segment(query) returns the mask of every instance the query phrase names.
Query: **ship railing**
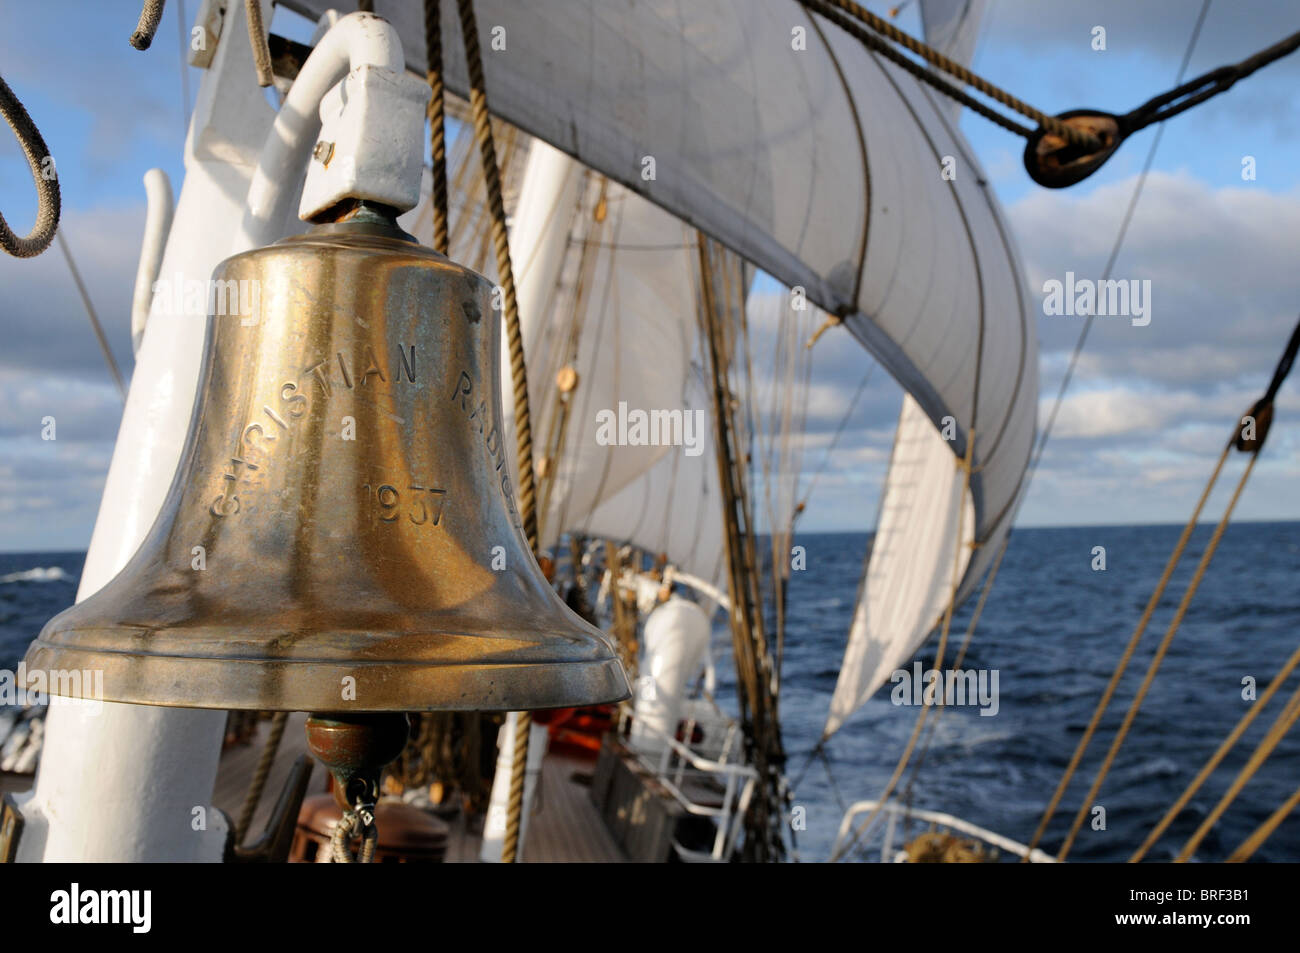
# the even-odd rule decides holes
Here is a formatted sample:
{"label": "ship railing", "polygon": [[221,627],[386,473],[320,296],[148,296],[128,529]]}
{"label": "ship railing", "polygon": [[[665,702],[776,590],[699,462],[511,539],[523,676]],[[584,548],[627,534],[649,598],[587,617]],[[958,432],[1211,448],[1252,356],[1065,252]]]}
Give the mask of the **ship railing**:
{"label": "ship railing", "polygon": [[[881,862],[901,862],[907,859],[906,851],[893,849],[898,819],[921,821],[943,829],[962,833],[1021,858],[1028,854],[1031,863],[1055,863],[1056,859],[1036,848],[1031,851],[1027,846],[950,814],[913,808],[897,802],[887,802],[878,813],[886,818],[887,824],[881,850]],[[878,800],[862,800],[852,804],[844,814],[831,853],[832,857],[838,856],[858,836],[853,833],[853,822],[862,814],[876,811],[880,804]]]}
{"label": "ship railing", "polygon": [[[757,772],[747,765],[727,762],[724,757],[720,759],[705,757],[665,732],[654,731],[652,735],[662,746],[656,759],[648,752],[638,753],[639,758],[684,811],[694,816],[710,818],[714,823],[716,830],[711,850],[706,852],[687,848],[674,838],[673,846],[680,859],[687,862],[727,862],[734,848],[757,781]],[[689,781],[710,782],[721,795],[720,800],[713,798],[710,803],[703,803],[685,792]],[[732,743],[729,739],[723,749],[729,749]]]}

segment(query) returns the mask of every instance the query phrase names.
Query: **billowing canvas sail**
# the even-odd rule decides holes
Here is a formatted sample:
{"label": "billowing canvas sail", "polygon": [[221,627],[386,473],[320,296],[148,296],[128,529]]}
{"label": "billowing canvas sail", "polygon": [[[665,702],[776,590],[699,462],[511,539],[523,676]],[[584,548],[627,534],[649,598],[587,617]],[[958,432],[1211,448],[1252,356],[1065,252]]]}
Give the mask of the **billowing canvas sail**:
{"label": "billowing canvas sail", "polygon": [[[535,454],[540,465],[539,522],[540,545],[552,546],[564,532],[590,532],[588,515],[670,455],[684,452],[672,439],[685,439],[687,421],[683,403],[696,335],[693,229],[628,190],[599,176],[585,175],[577,163],[543,143],[534,143],[522,183],[511,243],[520,263],[520,314],[528,370]],[[614,538],[652,546],[635,535],[614,534]],[[513,398],[506,387],[506,420],[512,419]],[[668,420],[661,413],[671,414],[668,434],[654,422]],[[636,430],[636,420],[649,418],[652,426]],[[706,436],[708,423],[690,430]]]}
{"label": "billowing canvas sail", "polygon": [[910,397],[905,395],[880,506],[879,520],[861,584],[844,661],[832,700],[824,735],[835,733],[847,717],[908,660],[940,620],[948,604],[954,583],[963,577],[970,557],[974,513],[968,496],[963,500],[962,470],[942,436]]}
{"label": "billowing canvas sail", "polygon": [[698,368],[694,369],[677,401],[690,413],[701,411],[706,422],[699,455],[685,453],[684,448],[674,448],[651,469],[604,502],[583,519],[575,521],[571,528],[594,536],[633,541],[654,554],[666,554],[673,566],[709,584],[718,584],[725,571],[722,518],[722,501],[711,427],[708,394]]}
{"label": "billowing canvas sail", "polygon": [[[979,538],[980,546],[971,560],[972,517],[958,518],[963,473],[953,458],[952,449],[910,396],[905,396],[884,489],[876,535],[864,571],[844,659],[824,731],[827,738],[920,647],[939,622],[953,596],[960,600],[971,591],[1004,541],[1014,513],[1015,496],[1000,519]],[[922,0],[922,16],[926,40],[957,61],[970,61],[985,0]],[[1016,261],[994,205],[987,219],[1001,235],[1010,274],[1002,273],[995,260],[993,275],[985,275],[986,250],[978,242],[981,296],[1011,314],[1025,315],[1026,307]],[[1009,423],[1018,446],[1013,455],[1027,454],[1032,440],[1037,389],[1031,320],[1024,316],[1026,331],[1018,370],[1025,378],[1014,398]],[[949,117],[955,121],[960,109],[948,101]],[[986,426],[977,407],[976,429]],[[975,498],[968,493],[964,509],[969,509]],[[981,363],[979,373],[988,373],[989,366]]]}

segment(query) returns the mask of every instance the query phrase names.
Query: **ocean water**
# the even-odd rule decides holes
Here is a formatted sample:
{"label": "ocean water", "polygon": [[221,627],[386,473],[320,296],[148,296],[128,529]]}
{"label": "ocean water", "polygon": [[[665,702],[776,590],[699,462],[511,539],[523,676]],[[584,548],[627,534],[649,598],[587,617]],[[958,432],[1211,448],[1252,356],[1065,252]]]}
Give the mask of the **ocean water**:
{"label": "ocean water", "polygon": [[[1022,842],[1030,837],[1179,534],[1179,526],[1017,529],[963,667],[998,671],[999,710],[989,718],[973,707],[947,709],[910,787],[909,801],[917,807],[949,812]],[[1300,640],[1300,523],[1240,523],[1229,528],[1096,803],[1106,808],[1105,830],[1085,824],[1069,857],[1078,861],[1123,861],[1137,846],[1247,708],[1241,681],[1252,676],[1262,692]],[[798,849],[804,861],[827,859],[846,802],[879,796],[912,729],[918,709],[893,705],[887,685],[846,724],[827,746],[828,767],[807,758],[821,734],[840,663],[868,537],[864,534],[802,534],[797,541],[807,549],[807,570],[792,574],[781,711],[790,777],[801,776],[794,803],[805,808],[808,829],[798,833]],[[45,620],[73,601],[84,554],[0,554],[0,668],[12,669]],[[1183,592],[1211,530],[1198,529],[1042,846],[1054,852],[1086,790]],[[1299,729],[1286,738],[1201,845],[1199,859],[1223,859],[1300,784]],[[1294,675],[1149,856],[1157,861],[1171,858],[1220,797],[1295,686],[1300,675]],[[1292,816],[1255,855],[1258,860],[1300,861],[1300,816]],[[730,694],[728,643],[720,631],[715,640],[721,698]],[[950,660],[975,602],[973,598],[954,618]],[[1092,548],[1106,547],[1107,570],[1092,571]],[[920,655],[926,669],[932,663],[933,640]]]}

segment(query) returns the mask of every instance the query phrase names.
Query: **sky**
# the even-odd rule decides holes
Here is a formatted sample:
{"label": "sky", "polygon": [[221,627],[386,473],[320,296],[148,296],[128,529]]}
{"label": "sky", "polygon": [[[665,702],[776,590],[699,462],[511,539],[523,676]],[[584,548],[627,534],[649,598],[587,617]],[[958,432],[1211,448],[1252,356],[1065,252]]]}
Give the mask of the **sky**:
{"label": "sky", "polygon": [[[1115,274],[1153,281],[1153,321],[1145,328],[1097,321],[1017,526],[1182,522],[1190,511],[1233,421],[1262,391],[1300,310],[1300,109],[1299,54],[1271,66],[1201,107],[1168,122]],[[130,375],[129,308],[144,219],[142,175],[161,166],[179,192],[187,113],[202,74],[180,64],[177,9],[193,15],[197,1],[170,2],[153,48],[141,54],[126,44],[140,7],[135,0],[50,0],[37,18],[19,0],[0,0],[0,73],[26,105],[56,158],[63,196],[63,227],[123,373]],[[0,551],[85,549],[98,508],[122,408],[62,256],[53,247],[37,259],[0,261]],[[1085,106],[1121,113],[1172,86],[1202,0],[1103,0],[990,0],[973,69],[1049,113]],[[967,111],[961,124],[1010,220],[1035,299],[1049,276],[1099,276],[1155,131],[1135,134],[1097,175],[1068,190],[1052,192],[1034,185],[1020,165],[1023,141]],[[877,372],[847,422],[799,525],[804,531],[871,529],[902,392],[887,374]],[[1300,3],[1214,0],[1187,75],[1243,58],[1300,28]],[[1300,386],[1293,379],[1279,397],[1279,418],[1237,514],[1244,519],[1300,519]],[[860,347],[817,346],[805,439],[804,464],[816,470],[871,359]],[[0,129],[0,213],[22,234],[34,217],[35,201],[27,166],[11,134]],[[1042,420],[1051,404],[1080,325],[1077,317],[1039,315]],[[41,419],[50,414],[58,420],[58,440],[40,440]],[[301,28],[278,16],[271,29],[301,38]],[[914,6],[897,21],[908,32],[920,32]],[[1106,28],[1107,49],[1092,50],[1093,27]],[[1244,156],[1255,157],[1256,179],[1241,178]],[[1206,513],[1216,519],[1226,495],[1215,495]]]}

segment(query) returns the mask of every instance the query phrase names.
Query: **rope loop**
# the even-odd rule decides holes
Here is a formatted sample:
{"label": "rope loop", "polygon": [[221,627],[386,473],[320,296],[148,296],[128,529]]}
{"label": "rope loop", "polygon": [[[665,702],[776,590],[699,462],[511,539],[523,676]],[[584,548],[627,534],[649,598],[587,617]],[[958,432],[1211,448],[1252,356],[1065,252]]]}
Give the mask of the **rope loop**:
{"label": "rope loop", "polygon": [[[54,164],[42,136],[22,104],[4,80],[0,77],[0,113],[14,132],[31,169],[38,200],[36,220],[31,232],[25,237],[19,237],[10,228],[4,217],[0,213],[0,248],[13,257],[22,258],[34,257],[45,251],[53,240],[61,215],[61,196]],[[48,160],[50,169],[44,168]]]}

